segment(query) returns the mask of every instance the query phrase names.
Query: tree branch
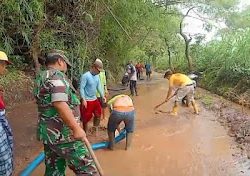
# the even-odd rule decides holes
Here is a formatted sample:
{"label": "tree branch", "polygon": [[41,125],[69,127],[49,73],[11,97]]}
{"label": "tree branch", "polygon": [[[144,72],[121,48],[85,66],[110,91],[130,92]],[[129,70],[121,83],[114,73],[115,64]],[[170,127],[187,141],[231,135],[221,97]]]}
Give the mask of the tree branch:
{"label": "tree branch", "polygon": [[196,7],[192,7],[189,9],[188,10],[184,16],[183,17],[180,23],[180,34],[184,39],[185,41],[189,41],[188,40],[187,36],[183,33],[183,26],[182,28],[185,17],[187,17],[190,11]]}
{"label": "tree branch", "polygon": [[124,32],[128,37],[128,38],[132,40],[132,39],[128,33],[119,21],[115,16],[114,14],[105,2],[102,0],[102,2],[107,9],[118,24]]}
{"label": "tree branch", "polygon": [[194,7],[190,7],[192,8],[189,8],[185,15],[183,17],[180,23],[180,34],[183,38],[185,42],[185,55],[188,62],[189,70],[190,72],[192,69],[192,63],[191,59],[189,55],[189,43],[191,42],[192,38],[193,37],[189,36],[189,39],[186,34],[183,33],[183,27],[182,29],[183,22],[186,16],[187,17],[189,13],[193,8],[194,10]]}
{"label": "tree branch", "polygon": [[165,7],[178,4],[183,3],[185,3],[183,1],[175,0],[157,0],[159,1],[154,1],[153,4],[157,6],[165,6]]}

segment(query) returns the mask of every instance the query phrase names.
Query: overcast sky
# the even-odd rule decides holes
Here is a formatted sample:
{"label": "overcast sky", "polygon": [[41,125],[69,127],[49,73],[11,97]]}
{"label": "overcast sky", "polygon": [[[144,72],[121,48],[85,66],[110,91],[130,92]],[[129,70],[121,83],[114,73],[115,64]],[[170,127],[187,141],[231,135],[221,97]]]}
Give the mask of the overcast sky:
{"label": "overcast sky", "polygon": [[[194,18],[188,17],[187,17],[184,22],[186,26],[185,25],[184,32],[191,35],[200,33],[202,34],[206,34],[206,40],[208,41],[212,39],[216,32],[216,30],[215,28],[212,32],[208,33],[207,32],[203,30],[203,22],[200,20]],[[239,9],[242,10],[247,6],[250,5],[250,0],[241,0],[239,5],[238,6]],[[219,28],[223,28],[227,26],[222,22],[220,23],[216,23],[215,25]],[[190,11],[190,16],[193,16],[198,17],[198,16],[191,12]]]}

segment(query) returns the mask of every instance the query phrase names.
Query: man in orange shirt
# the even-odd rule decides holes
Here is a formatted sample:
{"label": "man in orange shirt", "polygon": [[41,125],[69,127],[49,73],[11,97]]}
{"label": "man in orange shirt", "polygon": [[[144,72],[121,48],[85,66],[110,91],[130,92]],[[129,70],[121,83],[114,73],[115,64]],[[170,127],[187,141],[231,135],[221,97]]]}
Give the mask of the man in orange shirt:
{"label": "man in orange shirt", "polygon": [[165,102],[166,101],[168,101],[173,94],[173,90],[176,89],[175,96],[176,96],[174,105],[171,115],[177,115],[178,107],[178,102],[182,101],[182,99],[186,96],[190,101],[193,107],[194,111],[195,114],[199,114],[198,109],[194,99],[194,85],[195,87],[193,80],[192,80],[187,76],[184,74],[178,73],[172,74],[174,73],[170,70],[167,70],[167,71],[164,76],[165,79],[166,77],[169,81],[169,88]]}
{"label": "man in orange shirt", "polygon": [[143,70],[143,65],[139,62],[138,62],[135,67],[136,68],[137,76],[137,80],[141,80],[141,78]]}

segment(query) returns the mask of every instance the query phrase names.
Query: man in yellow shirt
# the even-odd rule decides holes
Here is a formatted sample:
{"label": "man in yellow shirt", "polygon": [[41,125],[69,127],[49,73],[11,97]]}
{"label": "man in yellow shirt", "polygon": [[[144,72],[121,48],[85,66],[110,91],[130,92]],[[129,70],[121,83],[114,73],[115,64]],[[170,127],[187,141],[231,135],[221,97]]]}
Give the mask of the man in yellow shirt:
{"label": "man in yellow shirt", "polygon": [[173,109],[171,113],[171,115],[177,115],[178,107],[178,102],[182,101],[182,99],[186,96],[192,104],[194,111],[195,114],[199,114],[198,109],[194,99],[194,85],[195,87],[193,80],[192,80],[187,76],[184,74],[178,73],[172,74],[174,73],[170,70],[167,70],[167,71],[163,77],[169,80],[169,88],[165,102],[166,101],[167,101],[171,98],[173,94],[173,90],[176,89],[175,94],[176,97]]}
{"label": "man in yellow shirt", "polygon": [[[102,88],[105,96],[107,98],[109,94],[107,87],[107,82],[105,70],[101,70],[99,74],[99,77],[101,85]],[[106,104],[103,100],[98,92],[98,91],[96,92],[97,98],[99,101],[101,105],[102,109],[102,118],[105,119],[105,112]]]}
{"label": "man in yellow shirt", "polygon": [[132,100],[128,95],[124,95],[122,94],[120,95],[114,96],[110,101],[109,99],[108,105],[110,106],[111,114],[108,121],[108,126],[107,131],[108,129],[109,143],[109,149],[113,150],[114,146],[115,130],[118,129],[119,131],[119,124],[122,122],[124,122],[126,131],[126,150],[130,148],[131,143],[132,139],[132,135],[134,130],[134,125],[135,111]]}

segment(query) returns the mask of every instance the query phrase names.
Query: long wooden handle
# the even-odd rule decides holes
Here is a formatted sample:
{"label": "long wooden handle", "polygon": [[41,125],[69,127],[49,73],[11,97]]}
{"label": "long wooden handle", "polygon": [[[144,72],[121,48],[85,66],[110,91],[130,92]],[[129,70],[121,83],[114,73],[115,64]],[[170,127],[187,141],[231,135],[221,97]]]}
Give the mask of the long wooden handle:
{"label": "long wooden handle", "polygon": [[155,106],[154,109],[155,110],[167,102],[168,101],[163,101],[163,102]]}
{"label": "long wooden handle", "polygon": [[100,175],[100,176],[104,176],[104,174],[103,169],[102,169],[100,164],[93,151],[91,145],[88,140],[89,139],[85,138],[84,141],[88,150],[90,153],[91,157],[92,157],[95,164]]}
{"label": "long wooden handle", "polygon": [[174,94],[169,98],[167,99],[169,100],[166,100],[159,104],[154,107],[154,111],[155,110],[161,106],[166,103],[177,94],[177,89]]}

